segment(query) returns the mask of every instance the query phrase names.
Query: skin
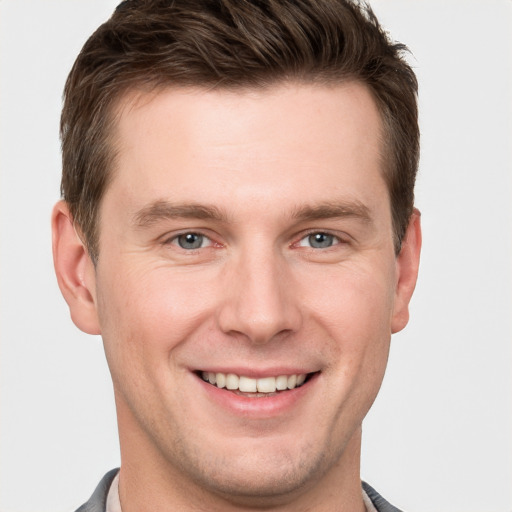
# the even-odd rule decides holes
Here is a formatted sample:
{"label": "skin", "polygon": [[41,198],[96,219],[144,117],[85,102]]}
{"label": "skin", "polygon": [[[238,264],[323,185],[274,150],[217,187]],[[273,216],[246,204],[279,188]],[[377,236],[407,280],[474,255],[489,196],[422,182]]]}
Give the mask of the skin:
{"label": "skin", "polygon": [[[384,374],[392,334],[402,329],[408,321],[408,306],[416,281],[421,240],[418,212],[413,213],[400,254],[395,256],[389,197],[382,175],[381,121],[375,103],[365,87],[354,82],[330,87],[288,83],[257,91],[207,91],[199,89],[167,89],[152,94],[130,93],[120,103],[117,131],[118,154],[113,179],[101,203],[99,257],[95,268],[75,231],[65,202],[57,203],[53,216],[55,265],[59,283],[77,327],[87,332],[102,335],[114,385],[121,445],[120,497],[123,511],[168,510],[363,510],[359,472],[361,423],[376,396]],[[241,397],[215,388],[198,377],[197,370],[229,372],[252,376],[303,373],[313,376],[301,388],[269,397]],[[195,249],[181,248],[184,233],[202,234],[202,246]],[[323,233],[324,247],[312,246],[313,233]]]}

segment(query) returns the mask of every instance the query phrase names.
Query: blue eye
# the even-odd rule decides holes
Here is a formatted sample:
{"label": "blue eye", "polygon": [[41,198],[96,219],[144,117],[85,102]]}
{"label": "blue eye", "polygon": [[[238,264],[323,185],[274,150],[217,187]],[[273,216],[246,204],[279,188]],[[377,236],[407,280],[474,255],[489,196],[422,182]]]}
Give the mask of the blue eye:
{"label": "blue eye", "polygon": [[308,235],[301,240],[299,244],[301,246],[310,247],[316,249],[322,249],[331,247],[340,242],[336,236],[327,233],[321,232],[316,232]]}
{"label": "blue eye", "polygon": [[185,233],[177,236],[174,240],[182,249],[191,250],[198,249],[210,245],[209,239],[201,234],[197,233],[189,232],[191,233]]}

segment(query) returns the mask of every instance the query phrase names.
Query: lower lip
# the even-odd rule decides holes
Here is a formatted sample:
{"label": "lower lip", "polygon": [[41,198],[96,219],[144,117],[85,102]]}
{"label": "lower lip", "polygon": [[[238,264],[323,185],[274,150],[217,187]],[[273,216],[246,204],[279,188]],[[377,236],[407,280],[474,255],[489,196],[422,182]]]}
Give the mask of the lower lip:
{"label": "lower lip", "polygon": [[219,388],[203,380],[199,376],[195,376],[206,394],[208,399],[232,414],[255,418],[270,418],[278,416],[299,405],[299,403],[312,389],[317,379],[318,374],[314,374],[301,386],[293,389],[276,393],[269,396],[257,397],[250,397],[237,394],[224,388]]}

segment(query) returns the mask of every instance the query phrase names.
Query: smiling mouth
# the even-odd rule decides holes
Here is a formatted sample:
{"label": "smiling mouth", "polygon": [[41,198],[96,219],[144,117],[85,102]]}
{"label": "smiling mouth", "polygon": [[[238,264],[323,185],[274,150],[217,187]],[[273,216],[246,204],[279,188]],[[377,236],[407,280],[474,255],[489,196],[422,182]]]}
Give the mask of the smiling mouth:
{"label": "smiling mouth", "polygon": [[257,397],[272,396],[280,392],[292,390],[303,385],[312,374],[297,374],[255,378],[230,373],[210,372],[203,371],[198,373],[204,381],[220,389],[225,389],[244,396]]}

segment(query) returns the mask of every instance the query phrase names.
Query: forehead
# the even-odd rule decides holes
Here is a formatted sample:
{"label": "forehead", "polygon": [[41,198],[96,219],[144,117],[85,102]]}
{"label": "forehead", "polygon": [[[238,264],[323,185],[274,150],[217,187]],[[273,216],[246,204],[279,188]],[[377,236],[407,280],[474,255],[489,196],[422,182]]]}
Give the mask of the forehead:
{"label": "forehead", "polygon": [[131,92],[122,99],[118,112],[115,136],[117,151],[112,187],[133,198],[138,208],[149,202],[161,199],[176,201],[211,202],[211,195],[235,205],[235,199],[254,198],[259,194],[286,202],[290,194],[352,195],[366,187],[366,195],[370,195],[377,182],[382,182],[381,119],[371,94],[362,84],[349,82],[334,86],[288,83],[257,90],[206,90],[198,88],[170,88],[147,93]]}
{"label": "forehead", "polygon": [[[155,130],[168,129],[169,121],[180,123],[175,133],[191,130],[195,136],[205,132],[216,132],[219,138],[233,137],[237,132],[242,138],[245,134],[240,128],[249,129],[253,137],[258,133],[253,131],[258,122],[265,123],[269,134],[279,132],[279,140],[285,141],[287,133],[280,131],[284,124],[290,130],[292,123],[296,129],[295,138],[299,129],[307,128],[301,135],[311,140],[316,134],[315,129],[320,129],[323,141],[330,142],[326,137],[328,131],[334,140],[339,132],[344,138],[348,135],[359,138],[363,142],[375,134],[367,132],[370,125],[381,135],[382,123],[376,104],[368,87],[360,82],[347,81],[336,84],[327,85],[304,82],[280,82],[266,87],[225,89],[221,88],[181,87],[158,87],[150,91],[136,89],[126,91],[116,103],[117,134],[120,141],[127,142],[140,123],[144,123],[150,118]],[[230,133],[230,127],[235,129]],[[343,142],[338,138],[337,143]]]}

